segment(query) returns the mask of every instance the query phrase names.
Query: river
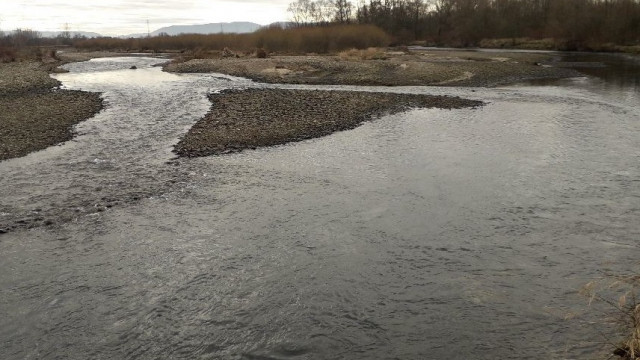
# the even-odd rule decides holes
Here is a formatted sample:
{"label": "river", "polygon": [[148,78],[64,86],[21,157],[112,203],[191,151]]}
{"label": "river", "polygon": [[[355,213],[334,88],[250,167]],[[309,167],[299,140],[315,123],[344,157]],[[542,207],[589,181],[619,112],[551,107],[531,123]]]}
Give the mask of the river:
{"label": "river", "polygon": [[599,320],[576,291],[605,272],[624,273],[638,266],[640,231],[640,90],[637,59],[609,55],[585,60],[617,66],[584,68],[590,76],[493,88],[377,87],[319,86],[313,88],[457,95],[486,102],[482,108],[455,110],[419,109],[384,117],[351,130],[308,141],[226,155],[180,160],[170,151],[181,135],[209,109],[206,93],[232,87],[272,86],[215,74],[171,74],[162,72],[153,58],[108,58],[66,65],[71,73],[54,75],[68,88],[102,92],[107,107],[95,117],[79,124],[73,141],[0,164],[0,218],[45,217],[50,225],[0,234],[0,359],[574,359],[597,358],[607,349]]}

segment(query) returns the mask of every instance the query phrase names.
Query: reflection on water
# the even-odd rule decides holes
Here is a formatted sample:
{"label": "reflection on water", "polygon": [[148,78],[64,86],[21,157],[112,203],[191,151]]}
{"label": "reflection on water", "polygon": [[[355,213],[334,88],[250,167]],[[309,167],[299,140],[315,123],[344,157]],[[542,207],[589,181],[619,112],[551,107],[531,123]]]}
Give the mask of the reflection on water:
{"label": "reflection on water", "polygon": [[563,57],[563,61],[568,61],[577,63],[584,62],[600,62],[605,66],[599,67],[587,67],[576,64],[575,68],[581,72],[602,79],[602,87],[606,89],[621,88],[627,91],[631,90],[636,92],[640,91],[640,56],[613,54],[570,54]]}
{"label": "reflection on water", "polygon": [[599,349],[601,326],[591,327],[588,313],[568,322],[566,315],[586,308],[575,290],[604,270],[618,272],[637,260],[640,231],[640,112],[636,88],[623,86],[606,95],[595,78],[578,78],[548,86],[524,86],[493,89],[405,88],[355,88],[363,90],[457,95],[487,101],[483,109],[411,110],[324,138],[226,156],[173,160],[169,148],[207,109],[206,92],[229,86],[262,86],[231,77],[226,81],[210,75],[171,75],[150,67],[154,59],[118,59],[72,65],[72,73],[59,76],[66,86],[104,92],[108,109],[79,127],[80,134],[73,143],[0,164],[2,216],[54,202],[129,196],[126,189],[147,189],[142,201],[97,212],[82,213],[63,225],[5,234],[0,237],[0,341],[4,358],[139,359],[175,358],[304,359],[471,358],[563,359],[590,356]]}
{"label": "reflection on water", "polygon": [[547,85],[578,86],[597,93],[604,98],[613,98],[629,104],[640,102],[640,55],[610,54],[566,53],[561,55],[556,57],[556,61],[549,63],[554,66],[571,67],[588,76],[583,79],[563,79],[559,80],[547,79],[534,80],[526,83],[533,85]]}

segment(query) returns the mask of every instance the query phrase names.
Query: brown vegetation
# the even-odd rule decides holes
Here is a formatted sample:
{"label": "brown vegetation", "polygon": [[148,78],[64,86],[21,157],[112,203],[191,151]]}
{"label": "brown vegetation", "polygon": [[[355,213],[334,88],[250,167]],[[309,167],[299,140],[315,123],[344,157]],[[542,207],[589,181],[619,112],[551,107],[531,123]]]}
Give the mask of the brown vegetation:
{"label": "brown vegetation", "polygon": [[17,54],[15,49],[10,47],[6,47],[0,46],[0,63],[5,63],[12,62],[16,61],[17,57]]}
{"label": "brown vegetation", "polygon": [[640,45],[640,0],[378,0],[360,1],[357,6],[345,1],[310,0],[298,0],[290,4],[289,10],[292,20],[299,25],[335,23],[354,23],[375,25],[392,35],[396,44],[418,41],[424,44],[454,46],[479,46],[484,39],[508,39],[501,42],[497,47],[517,47],[523,43],[520,39],[527,38],[526,47],[563,50],[630,50],[624,47],[615,47],[611,45]]}
{"label": "brown vegetation", "polygon": [[640,0],[377,0],[359,1],[357,7],[347,0],[296,0],[289,7],[294,27],[271,26],[249,34],[187,34],[172,36],[164,34],[154,37],[122,39],[105,37],[92,39],[64,36],[51,39],[42,38],[36,31],[19,29],[0,38],[0,47],[17,49],[33,46],[72,45],[83,50],[134,51],[174,51],[206,54],[212,51],[220,51],[226,48],[253,55],[258,47],[268,52],[297,54],[304,53],[335,53],[353,48],[360,49],[390,45],[411,44],[464,47],[471,46],[506,48],[640,52]]}
{"label": "brown vegetation", "polygon": [[267,56],[267,54],[265,50],[261,48],[258,48],[256,51],[256,57],[259,58],[266,58]]}
{"label": "brown vegetation", "polygon": [[338,55],[340,59],[345,60],[383,60],[388,58],[387,53],[383,49],[377,48],[369,48],[362,50],[356,49],[352,49],[345,51],[340,52]]}
{"label": "brown vegetation", "polygon": [[146,38],[127,39],[105,38],[87,39],[75,42],[75,46],[80,49],[90,50],[149,51],[176,51],[193,50],[203,52],[212,51],[220,51],[227,48],[242,52],[253,53],[257,47],[267,52],[292,53],[322,53],[335,52],[352,48],[363,49],[379,46],[386,46],[389,42],[389,38],[385,32],[374,26],[368,25],[335,25],[333,26],[294,28],[269,27],[250,34],[213,34],[209,35],[195,34],[188,34],[173,36],[161,36]]}
{"label": "brown vegetation", "polygon": [[355,12],[355,19],[358,23],[375,24],[394,36],[399,41],[424,40],[435,45],[472,46],[480,45],[483,39],[510,39],[527,38],[535,40],[552,39],[553,49],[567,49],[597,50],[598,44],[636,45],[640,44],[640,0],[437,0],[433,1],[413,0],[372,0],[359,6]]}
{"label": "brown vegetation", "polygon": [[618,339],[606,339],[606,346],[612,349],[613,354],[627,360],[635,360],[640,359],[640,274],[635,273],[627,275],[606,276],[603,280],[591,282],[584,287],[580,293],[589,298],[589,304],[593,307],[597,307],[599,311],[607,315],[604,319],[606,325],[610,325],[617,328]]}

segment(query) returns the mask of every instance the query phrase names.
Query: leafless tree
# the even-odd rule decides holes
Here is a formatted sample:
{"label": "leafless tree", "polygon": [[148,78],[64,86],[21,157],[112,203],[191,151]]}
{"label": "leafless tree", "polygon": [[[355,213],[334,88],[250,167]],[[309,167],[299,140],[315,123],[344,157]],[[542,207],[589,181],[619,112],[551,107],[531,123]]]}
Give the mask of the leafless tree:
{"label": "leafless tree", "polygon": [[335,21],[339,23],[350,23],[352,16],[352,12],[353,6],[351,2],[347,0],[335,0],[334,4],[335,10]]}
{"label": "leafless tree", "polygon": [[311,9],[313,21],[317,24],[323,24],[331,22],[334,14],[334,5],[331,0],[317,0],[311,2]]}
{"label": "leafless tree", "polygon": [[592,44],[610,43],[632,45],[640,45],[640,0],[358,0],[355,9],[349,0],[298,0],[289,6],[295,23],[324,23],[329,21],[343,23],[353,20],[361,24],[371,24],[380,27],[401,42],[419,39],[428,39],[440,44],[457,45],[477,45],[482,39],[553,38],[565,43],[568,48],[583,48]]}
{"label": "leafless tree", "polygon": [[312,12],[311,8],[312,0],[297,0],[297,1],[290,3],[287,10],[291,15],[291,20],[298,26],[302,25],[307,24],[313,21],[312,16]]}

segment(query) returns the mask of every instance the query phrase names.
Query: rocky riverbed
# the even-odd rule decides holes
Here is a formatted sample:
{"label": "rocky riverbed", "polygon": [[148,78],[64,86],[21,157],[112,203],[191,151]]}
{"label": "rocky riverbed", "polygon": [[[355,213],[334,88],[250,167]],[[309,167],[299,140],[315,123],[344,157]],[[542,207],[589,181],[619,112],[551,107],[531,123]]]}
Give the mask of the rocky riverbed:
{"label": "rocky riverbed", "polygon": [[187,61],[175,61],[165,66],[165,71],[184,73],[199,73],[214,72],[249,78],[256,81],[270,83],[332,85],[410,86],[432,85],[445,86],[493,86],[535,79],[572,77],[579,74],[574,70],[553,66],[553,56],[549,54],[527,53],[503,53],[431,50],[427,51],[396,52],[392,51],[382,52],[373,59],[360,56],[351,56],[347,54],[328,56],[313,55],[301,56],[274,56],[264,59],[247,57],[237,58],[195,59]]}
{"label": "rocky riverbed", "polygon": [[102,101],[99,94],[77,91],[62,90],[58,89],[60,83],[48,75],[53,66],[35,62],[14,62],[16,63],[0,64],[0,160],[4,160],[22,156],[34,151],[41,150],[49,146],[69,140],[73,134],[73,125],[92,116],[102,108]]}
{"label": "rocky riverbed", "polygon": [[202,156],[240,151],[244,149],[270,146],[324,136],[337,131],[354,128],[363,122],[385,114],[391,114],[413,108],[442,108],[449,109],[480,106],[481,102],[455,97],[349,91],[332,91],[277,89],[249,89],[245,90],[229,90],[210,95],[212,106],[210,111],[204,118],[194,125],[175,147],[175,151],[181,156],[190,157]]}
{"label": "rocky riverbed", "polygon": [[[406,52],[382,51],[379,56],[368,58],[349,53],[330,56],[309,55],[305,56],[275,56],[265,59],[250,58],[198,59],[183,62],[175,61],[165,66],[167,72],[218,72],[236,76],[240,76],[267,83],[403,86],[407,85],[480,86],[491,86],[533,79],[575,76],[574,70],[546,65],[552,55],[528,53],[502,53],[455,51],[414,51]],[[102,103],[98,95],[85,92],[58,90],[59,83],[48,75],[58,64],[44,64],[37,62],[18,62],[0,65],[0,160],[21,156],[70,139],[73,125],[91,116],[101,109]],[[90,58],[121,55],[116,53],[77,53],[73,51],[67,51],[59,56],[63,62],[82,61]],[[248,143],[271,144],[273,139]],[[234,146],[230,143],[223,146],[227,152]],[[331,108],[344,109],[339,103]],[[344,97],[334,100],[345,103]],[[273,135],[268,131],[264,137]],[[315,136],[305,134],[303,138]]]}

